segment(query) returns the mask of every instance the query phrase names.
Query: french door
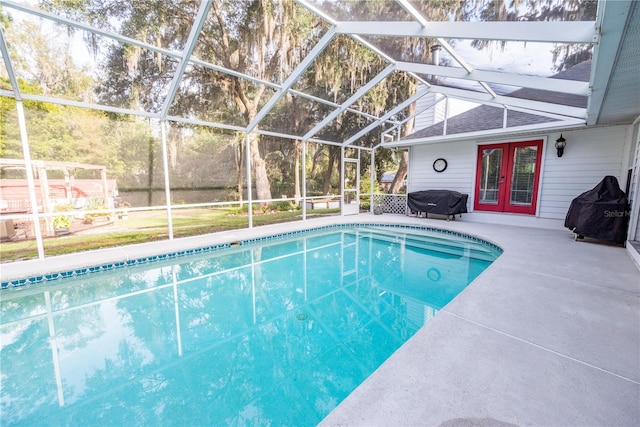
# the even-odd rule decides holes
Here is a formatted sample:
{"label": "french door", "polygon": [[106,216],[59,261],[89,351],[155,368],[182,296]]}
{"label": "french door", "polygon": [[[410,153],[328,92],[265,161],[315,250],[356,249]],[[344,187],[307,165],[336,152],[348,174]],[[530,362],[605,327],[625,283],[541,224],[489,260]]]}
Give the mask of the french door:
{"label": "french door", "polygon": [[535,215],[536,209],[542,150],[542,140],[500,144],[482,145],[478,147],[477,168],[477,175],[474,202],[474,210],[483,211],[504,212],[528,214]]}

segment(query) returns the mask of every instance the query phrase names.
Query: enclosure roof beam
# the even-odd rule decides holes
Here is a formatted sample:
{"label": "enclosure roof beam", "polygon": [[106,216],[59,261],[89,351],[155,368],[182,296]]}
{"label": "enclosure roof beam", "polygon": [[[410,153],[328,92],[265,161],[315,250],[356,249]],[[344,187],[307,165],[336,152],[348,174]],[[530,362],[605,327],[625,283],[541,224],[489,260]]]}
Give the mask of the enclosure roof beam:
{"label": "enclosure roof beam", "polygon": [[[300,97],[329,106],[335,108],[339,108],[340,105],[331,101],[320,98],[306,93],[291,89],[289,93]],[[378,117],[368,113],[357,110],[352,108],[348,108],[347,111],[351,112],[358,115],[372,119],[378,119]]]}
{"label": "enclosure roof beam", "polygon": [[[427,26],[429,22],[424,17],[408,0],[396,0],[423,28]],[[447,41],[442,38],[437,38],[437,42],[466,70],[470,73],[472,70],[471,66],[459,55]],[[359,35],[352,35],[350,36],[366,44],[370,48],[374,50],[377,54],[383,57],[392,63],[397,62],[365,40]],[[479,84],[490,94],[495,97],[496,93],[483,81],[478,81]],[[416,74],[410,73],[413,76],[417,78]]]}
{"label": "enclosure roof beam", "polygon": [[210,0],[202,0],[186,43],[179,63],[176,69],[169,87],[167,96],[162,107],[160,117],[161,121],[165,119],[172,104],[190,58],[195,48],[195,46],[208,14],[210,8],[212,4]]}
{"label": "enclosure roof beam", "polygon": [[[4,1],[3,5],[43,18],[62,24],[108,38],[126,44],[138,47],[176,59],[181,60],[183,55],[179,52],[166,49],[144,42],[115,33],[109,32],[90,25],[77,22],[43,11],[9,1]],[[203,61],[195,57],[191,57],[189,61],[196,65],[244,79],[258,84],[262,84],[279,90],[280,85],[262,80],[236,71]]]}
{"label": "enclosure roof beam", "polygon": [[[191,57],[190,62],[212,70],[231,75],[251,82],[260,85],[264,85],[276,90],[280,90],[282,86],[278,84],[259,79],[233,70],[206,62],[194,57]],[[303,98],[337,108],[339,107],[339,104],[302,92],[291,89],[290,88],[289,93]],[[356,110],[352,110],[354,113],[372,118],[377,118],[377,117]]]}
{"label": "enclosure roof beam", "polygon": [[394,21],[339,21],[337,25],[337,32],[343,34],[354,34],[366,36],[405,37],[483,40],[493,40],[531,42],[581,44],[589,44],[598,42],[598,34],[594,21],[562,21],[472,22],[441,22],[429,21],[425,27],[416,22]]}
{"label": "enclosure roof beam", "polygon": [[[159,116],[157,113],[107,106],[99,104],[93,104],[57,98],[53,98],[40,95],[27,94],[23,94],[22,99],[27,100],[83,108],[120,114],[136,116],[159,120]],[[241,126],[224,124],[196,119],[176,116],[167,116],[166,120],[175,122],[240,132],[246,132],[246,128]],[[298,135],[278,134],[272,132],[262,131],[255,129],[254,133],[277,136],[288,139],[299,140],[303,137]],[[328,141],[309,137],[308,141],[319,143],[340,146],[342,142]],[[11,91],[0,89],[0,96],[6,96],[11,98],[15,98],[15,94]],[[367,116],[363,113],[353,109],[354,113]],[[377,119],[374,115],[370,118]]]}
{"label": "enclosure roof beam", "polygon": [[246,128],[239,126],[235,125],[231,125],[214,122],[210,122],[202,120],[190,118],[186,118],[177,116],[167,116],[166,120],[178,123],[181,123],[199,126],[209,127],[213,128],[226,130],[231,131],[244,133]]}
{"label": "enclosure roof beam", "polygon": [[[42,18],[108,38],[124,44],[127,44],[141,48],[173,58],[181,60],[182,54],[179,52],[166,49],[144,42],[138,40],[100,29],[91,25],[78,22],[21,4],[5,0],[2,5],[11,8]],[[220,66],[203,61],[196,57],[190,56],[189,62],[202,67],[233,76],[252,82],[259,85],[264,85],[279,91],[283,87],[278,84],[267,81]],[[340,105],[316,97],[306,93],[292,90],[288,92],[298,96],[338,108]],[[158,114],[143,112],[138,112],[134,113],[128,113],[141,116],[158,118]],[[349,109],[353,113],[367,117],[377,119],[375,116],[355,110]],[[87,108],[118,112],[107,106],[103,107],[87,106]],[[363,43],[371,48],[376,49],[358,36],[357,38]],[[9,95],[17,99],[20,97],[13,94]],[[54,103],[65,104],[64,102],[50,101]],[[6,61],[8,61],[8,55],[3,55]],[[379,52],[383,56],[388,59],[383,53]]]}
{"label": "enclosure roof beam", "polygon": [[[21,94],[22,99],[47,103],[70,106],[95,110],[111,112],[121,114],[125,114],[150,118],[158,119],[159,117],[158,113],[115,107],[99,104],[95,104],[70,100],[39,95],[29,94]],[[14,97],[13,92],[0,89],[0,96]]]}
{"label": "enclosure roof beam", "polygon": [[[466,73],[472,73],[473,69],[470,64],[467,63],[467,61],[463,59],[453,47],[452,45],[442,38],[437,38],[437,41],[448,54],[463,68],[468,72]],[[434,65],[439,65],[438,63]]]}
{"label": "enclosure roof beam", "polygon": [[[114,40],[124,44],[128,44],[138,47],[173,58],[180,60],[183,56],[180,52],[169,50],[144,42],[107,31],[98,28],[90,25],[77,22],[43,11],[9,1],[4,1],[3,5],[46,19],[65,25],[82,30]],[[229,69],[203,61],[195,57],[191,57],[189,61],[196,65],[244,79],[258,84],[262,84],[279,90],[280,85],[263,80]]]}
{"label": "enclosure roof beam", "polygon": [[[261,130],[258,128],[253,131],[253,133],[263,135],[294,140],[301,140],[301,137],[296,135],[283,134],[281,133],[271,131]],[[316,143],[336,146],[340,146],[343,144],[339,142],[325,140],[314,138],[308,139],[308,141]]]}
{"label": "enclosure roof beam", "polygon": [[345,141],[342,145],[347,146],[358,140],[360,138],[373,130],[381,125],[387,119],[403,110],[426,94],[427,90],[425,90],[415,94],[386,113],[377,120],[364,128]]}
{"label": "enclosure roof beam", "polygon": [[401,6],[403,8],[423,27],[426,27],[428,24],[428,22],[416,8],[407,0],[396,0]]}
{"label": "enclosure roof beam", "polygon": [[525,99],[499,95],[495,98],[487,94],[461,89],[439,86],[432,86],[434,91],[449,96],[460,99],[482,104],[497,104],[500,106],[517,107],[529,110],[543,112],[547,112],[567,117],[571,117],[586,120],[586,109],[582,108]]}
{"label": "enclosure roof beam", "polygon": [[508,135],[512,137],[519,135],[538,134],[558,130],[566,131],[568,129],[583,129],[585,125],[583,121],[569,119],[564,121],[534,124],[521,126],[486,130],[435,136],[421,138],[397,140],[380,144],[384,147],[392,148],[399,147],[403,147],[451,141],[472,140],[477,142],[485,139],[489,141],[495,140],[497,135]]}
{"label": "enclosure roof beam", "polygon": [[298,3],[304,7],[317,16],[321,18],[326,22],[331,23],[329,24],[334,25],[338,22],[334,20],[334,19],[312,4],[310,3],[306,0],[294,0]]}
{"label": "enclosure roof beam", "polygon": [[[469,73],[472,73],[472,68],[453,48],[444,38],[439,37],[435,40]],[[410,4],[408,0],[396,0],[423,28],[427,26],[428,22],[417,9]],[[495,97],[496,93],[483,81],[476,81],[491,95]]]}
{"label": "enclosure roof beam", "polygon": [[[407,122],[425,111],[426,111],[433,107],[447,98],[447,97],[443,95],[436,99],[419,110],[417,110],[410,116],[406,117],[400,122],[395,125],[389,129],[386,130],[386,132],[389,132],[399,128]],[[382,143],[373,148],[376,148],[384,143]]]}
{"label": "enclosure roof beam", "polygon": [[17,101],[21,101],[21,94],[17,80],[10,60],[7,46],[5,37],[1,26],[0,29],[0,52],[2,55],[3,60],[9,79],[13,91],[13,95]]}
{"label": "enclosure roof beam", "polygon": [[247,127],[247,133],[250,133],[260,122],[275,106],[280,99],[285,96],[289,89],[296,83],[299,78],[328,45],[334,38],[336,34],[335,27],[332,27],[327,31],[319,41],[287,78],[278,91],[269,100],[256,115]]}
{"label": "enclosure roof beam", "polygon": [[49,13],[45,11],[37,9],[21,4],[6,0],[3,0],[2,5],[11,8],[36,16],[50,20],[68,26],[86,31],[128,44],[166,55],[177,59],[181,59],[181,53],[158,47],[151,44],[127,37],[111,32],[103,30],[93,26],[75,21]]}
{"label": "enclosure roof beam", "polygon": [[390,65],[379,73],[366,84],[344,102],[341,107],[335,110],[326,117],[312,129],[303,136],[302,140],[308,140],[344,111],[350,106],[363,96],[395,70],[395,65]]}
{"label": "enclosure roof beam", "polygon": [[[469,74],[473,72],[473,68],[460,56],[446,40],[442,38],[438,38],[437,40],[440,44]],[[480,80],[476,80],[485,90],[488,93],[495,98],[497,95],[493,89],[484,81]]]}
{"label": "enclosure roof beam", "polygon": [[397,62],[397,69],[400,71],[411,72],[422,74],[427,74],[473,81],[481,81],[516,87],[522,87],[587,96],[589,93],[589,86],[588,82],[526,75],[522,75],[489,71],[473,70],[469,73],[463,69],[455,67],[448,67],[426,64],[403,62]]}

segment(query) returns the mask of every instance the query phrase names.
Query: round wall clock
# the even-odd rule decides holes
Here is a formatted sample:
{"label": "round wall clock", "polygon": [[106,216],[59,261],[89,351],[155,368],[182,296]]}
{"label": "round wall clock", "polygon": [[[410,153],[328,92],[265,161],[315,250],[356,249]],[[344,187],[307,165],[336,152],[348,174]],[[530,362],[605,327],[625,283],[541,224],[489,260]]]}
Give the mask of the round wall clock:
{"label": "round wall clock", "polygon": [[443,172],[447,167],[447,161],[443,158],[439,158],[434,161],[433,165],[433,169],[437,172]]}

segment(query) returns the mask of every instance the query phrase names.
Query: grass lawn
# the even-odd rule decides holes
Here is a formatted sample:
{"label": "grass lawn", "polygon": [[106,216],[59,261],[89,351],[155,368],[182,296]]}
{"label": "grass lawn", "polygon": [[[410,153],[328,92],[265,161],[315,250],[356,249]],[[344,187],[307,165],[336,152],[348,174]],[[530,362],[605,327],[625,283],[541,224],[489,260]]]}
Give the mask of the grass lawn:
{"label": "grass lawn", "polygon": [[[163,240],[168,239],[168,219],[165,211],[130,211],[127,220],[117,220],[113,223],[87,229],[77,221],[72,227],[72,233],[64,236],[48,237],[44,239],[45,256],[51,256],[131,244]],[[248,216],[231,209],[211,208],[203,209],[174,209],[172,213],[173,233],[175,238],[212,233],[228,230],[248,228]],[[38,258],[35,238],[1,243],[0,248],[0,263]],[[301,211],[276,211],[265,213],[253,213],[253,225],[256,226],[301,220],[302,216]],[[307,211],[307,215],[329,215],[338,213],[340,209],[316,209]]]}

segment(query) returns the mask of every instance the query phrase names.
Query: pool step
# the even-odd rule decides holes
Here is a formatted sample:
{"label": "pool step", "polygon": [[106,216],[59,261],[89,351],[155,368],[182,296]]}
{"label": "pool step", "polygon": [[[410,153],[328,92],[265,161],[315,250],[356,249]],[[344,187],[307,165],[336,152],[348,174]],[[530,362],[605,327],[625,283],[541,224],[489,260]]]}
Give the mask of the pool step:
{"label": "pool step", "polygon": [[396,230],[374,229],[358,230],[359,237],[369,237],[391,243],[403,243],[407,246],[458,257],[467,256],[471,258],[486,261],[494,261],[500,253],[495,248],[485,245],[479,242],[464,240],[457,241],[445,238],[447,236],[437,236],[432,233],[428,234],[400,233]]}

